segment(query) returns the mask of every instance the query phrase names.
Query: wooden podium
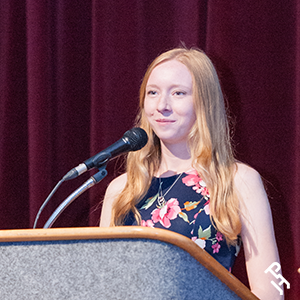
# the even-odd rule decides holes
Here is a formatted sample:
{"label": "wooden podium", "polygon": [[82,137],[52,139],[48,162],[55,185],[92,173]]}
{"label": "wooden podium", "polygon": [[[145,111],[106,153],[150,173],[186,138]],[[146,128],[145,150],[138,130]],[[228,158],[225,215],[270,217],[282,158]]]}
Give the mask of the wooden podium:
{"label": "wooden podium", "polygon": [[92,227],[80,228],[36,229],[20,230],[0,230],[0,291],[1,299],[123,299],[220,299],[258,299],[253,293],[206,252],[185,236],[166,230],[131,226],[125,227],[105,228]]}

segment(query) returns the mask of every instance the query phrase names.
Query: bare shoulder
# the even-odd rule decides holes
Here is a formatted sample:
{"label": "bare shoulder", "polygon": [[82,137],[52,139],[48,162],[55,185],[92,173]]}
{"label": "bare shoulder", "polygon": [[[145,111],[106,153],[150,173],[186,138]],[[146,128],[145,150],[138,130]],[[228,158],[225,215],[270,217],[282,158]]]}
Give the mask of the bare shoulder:
{"label": "bare shoulder", "polygon": [[121,175],[112,180],[108,186],[107,190],[106,191],[106,196],[115,196],[121,193],[121,192],[124,188],[127,182],[127,173],[125,173]]}
{"label": "bare shoulder", "polygon": [[107,188],[104,199],[102,209],[100,221],[100,226],[102,227],[106,227],[110,226],[111,221],[112,211],[114,201],[122,191],[124,189],[127,182],[127,174],[125,173],[113,179]]}
{"label": "bare shoulder", "polygon": [[[235,187],[241,198],[245,200],[251,198],[252,201],[256,200],[255,199],[259,200],[263,199],[267,200],[265,189],[260,175],[256,170],[249,166],[245,164],[241,163],[237,163],[236,166],[237,166],[236,171],[234,178],[234,181]],[[251,196],[256,195],[256,198]]]}
{"label": "bare shoulder", "polygon": [[269,202],[265,188],[262,179],[260,175],[256,170],[245,164],[238,163],[234,180],[235,188],[238,194],[240,201],[241,212],[245,215],[252,215],[253,218],[257,216],[258,209],[265,214],[269,214]]}
{"label": "bare shoulder", "polygon": [[237,163],[236,166],[236,172],[234,180],[237,187],[237,189],[239,185],[252,184],[258,183],[262,182],[260,174],[253,168],[245,164],[241,163]]}
{"label": "bare shoulder", "polygon": [[259,173],[254,169],[244,164],[238,164],[236,173],[235,178],[235,186],[240,202],[240,209],[242,225],[242,230],[245,234],[245,230],[249,231],[251,229],[257,232],[255,233],[262,232],[261,228],[266,228],[272,226],[272,217],[268,198],[263,182]]}

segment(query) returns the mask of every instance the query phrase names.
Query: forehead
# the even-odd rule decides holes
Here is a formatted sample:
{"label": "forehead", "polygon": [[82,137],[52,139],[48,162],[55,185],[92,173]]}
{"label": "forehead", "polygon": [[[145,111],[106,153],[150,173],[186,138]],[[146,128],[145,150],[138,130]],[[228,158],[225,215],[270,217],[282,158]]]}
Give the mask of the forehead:
{"label": "forehead", "polygon": [[163,62],[156,66],[152,71],[148,79],[147,85],[159,82],[160,83],[166,83],[181,84],[191,86],[192,84],[192,76],[188,68],[182,63],[177,60],[171,60],[169,61]]}

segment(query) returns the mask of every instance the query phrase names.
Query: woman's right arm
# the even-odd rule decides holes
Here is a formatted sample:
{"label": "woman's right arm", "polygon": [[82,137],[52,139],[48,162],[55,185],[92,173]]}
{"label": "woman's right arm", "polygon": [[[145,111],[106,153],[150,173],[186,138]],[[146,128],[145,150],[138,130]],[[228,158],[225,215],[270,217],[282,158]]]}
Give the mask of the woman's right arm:
{"label": "woman's right arm", "polygon": [[100,222],[100,227],[109,227],[110,225],[111,220],[113,203],[116,198],[117,198],[124,188],[126,184],[127,180],[127,175],[128,174],[124,173],[113,180],[109,185],[107,189],[105,194],[101,213]]}

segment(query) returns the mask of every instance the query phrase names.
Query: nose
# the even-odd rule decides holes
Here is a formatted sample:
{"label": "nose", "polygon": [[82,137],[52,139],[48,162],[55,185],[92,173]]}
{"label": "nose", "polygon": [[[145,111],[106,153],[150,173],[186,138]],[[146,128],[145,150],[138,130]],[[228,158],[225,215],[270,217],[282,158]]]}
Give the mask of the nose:
{"label": "nose", "polygon": [[157,109],[160,113],[161,112],[171,111],[170,99],[169,98],[167,95],[163,95],[163,93],[159,98],[157,105]]}

